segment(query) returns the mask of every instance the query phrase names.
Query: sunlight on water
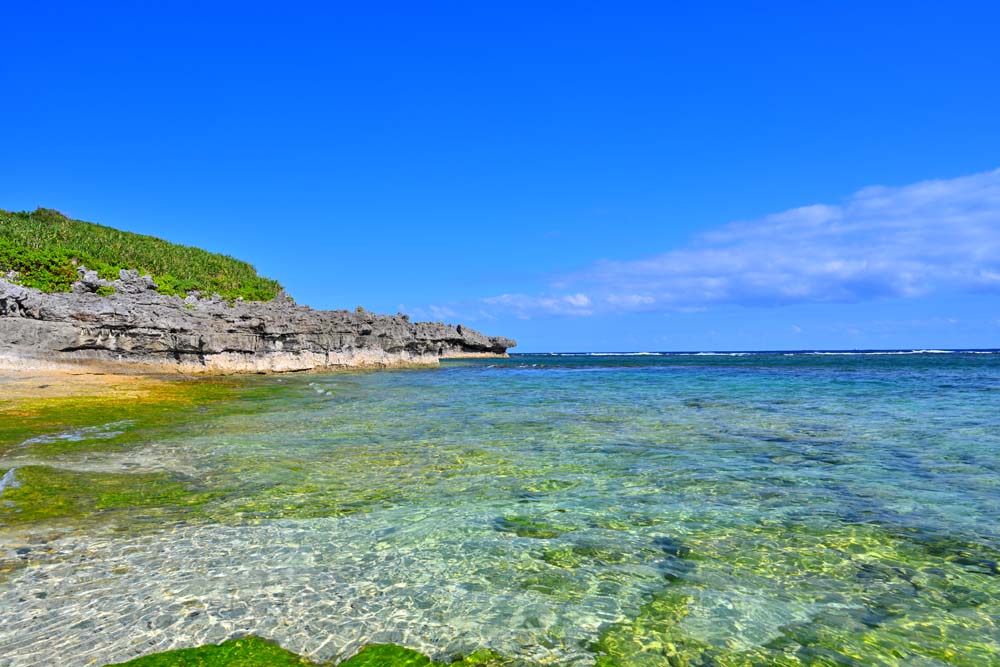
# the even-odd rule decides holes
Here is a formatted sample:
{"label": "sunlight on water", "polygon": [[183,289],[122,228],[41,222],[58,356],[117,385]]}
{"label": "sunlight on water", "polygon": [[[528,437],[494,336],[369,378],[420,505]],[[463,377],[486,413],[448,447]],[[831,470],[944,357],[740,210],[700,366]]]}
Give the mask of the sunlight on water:
{"label": "sunlight on water", "polygon": [[[7,527],[0,526],[0,665],[91,665],[254,633],[317,659],[345,658],[368,642],[395,642],[444,659],[485,647],[525,661],[579,665],[999,665],[1000,657],[1000,355],[925,355],[892,356],[519,357],[502,361],[449,363],[439,370],[251,379],[269,390],[250,415],[216,414],[141,438],[141,425],[98,424],[71,432],[74,439],[98,443],[55,454],[26,442],[0,461],[0,472],[14,467],[19,486],[0,495]],[[87,512],[18,522],[18,512],[88,488],[105,489]],[[125,475],[144,483],[126,492],[115,485]],[[118,448],[108,446],[127,426],[129,441]]]}

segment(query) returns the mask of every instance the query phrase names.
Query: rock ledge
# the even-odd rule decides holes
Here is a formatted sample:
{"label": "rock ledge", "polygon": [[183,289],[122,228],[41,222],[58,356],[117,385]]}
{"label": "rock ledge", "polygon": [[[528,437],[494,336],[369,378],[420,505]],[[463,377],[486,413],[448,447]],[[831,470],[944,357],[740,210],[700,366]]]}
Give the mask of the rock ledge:
{"label": "rock ledge", "polygon": [[[199,299],[160,295],[151,279],[123,270],[118,281],[101,281],[81,268],[81,280],[73,285],[73,292],[48,294],[0,279],[0,369],[51,369],[87,367],[148,372],[221,373],[279,372],[350,368],[381,368],[437,364],[441,358],[506,356],[507,349],[516,345],[512,339],[486,336],[467,327],[428,322],[412,323],[404,316],[375,315],[366,311],[317,311],[281,298],[268,302],[227,302],[217,299]],[[100,297],[95,291],[102,286],[115,289],[115,294]]]}

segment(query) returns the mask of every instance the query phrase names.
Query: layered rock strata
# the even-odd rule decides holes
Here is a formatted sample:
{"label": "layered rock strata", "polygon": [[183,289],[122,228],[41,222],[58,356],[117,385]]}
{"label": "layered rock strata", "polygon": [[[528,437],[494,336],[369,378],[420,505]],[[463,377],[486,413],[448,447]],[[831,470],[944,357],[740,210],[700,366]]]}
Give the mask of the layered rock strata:
{"label": "layered rock strata", "polygon": [[[404,315],[386,316],[362,311],[317,311],[282,298],[269,302],[226,302],[216,298],[202,299],[160,295],[151,279],[124,270],[116,282],[101,281],[82,269],[72,292],[48,294],[0,279],[0,367],[29,369],[89,367],[154,372],[215,373],[277,372],[349,368],[379,368],[437,364],[441,358],[504,356],[515,341],[500,337],[488,337],[467,327],[425,322],[412,323]],[[95,291],[114,289],[116,293],[101,297]]]}

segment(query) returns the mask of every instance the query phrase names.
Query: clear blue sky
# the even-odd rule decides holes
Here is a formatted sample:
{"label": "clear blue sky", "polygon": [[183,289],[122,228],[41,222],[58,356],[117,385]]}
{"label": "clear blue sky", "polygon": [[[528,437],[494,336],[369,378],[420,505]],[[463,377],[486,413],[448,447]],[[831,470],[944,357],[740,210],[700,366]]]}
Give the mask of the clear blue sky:
{"label": "clear blue sky", "polygon": [[1000,346],[1000,7],[995,3],[546,3],[429,3],[296,4],[146,3],[7,3],[3,12],[0,209],[51,207],[77,217],[235,255],[282,281],[298,300],[318,308],[355,307],[456,321],[521,339],[521,351]]}

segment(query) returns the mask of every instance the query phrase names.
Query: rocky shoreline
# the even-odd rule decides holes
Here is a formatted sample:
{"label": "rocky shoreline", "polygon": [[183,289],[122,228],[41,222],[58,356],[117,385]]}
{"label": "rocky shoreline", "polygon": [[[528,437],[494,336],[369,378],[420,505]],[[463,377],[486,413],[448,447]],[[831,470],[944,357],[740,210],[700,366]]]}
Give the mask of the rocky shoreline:
{"label": "rocky shoreline", "polygon": [[[166,296],[158,293],[152,278],[124,270],[117,281],[102,281],[83,267],[71,293],[45,293],[0,279],[0,368],[15,370],[66,370],[84,368],[114,371],[204,373],[215,374],[289,372],[357,368],[384,368],[435,365],[443,358],[476,357],[503,357],[516,342],[504,337],[490,337],[460,325],[410,321],[406,315],[385,316],[360,310],[321,311],[298,305],[285,296],[268,302],[229,302],[216,298]],[[102,297],[97,290],[115,292]]]}

